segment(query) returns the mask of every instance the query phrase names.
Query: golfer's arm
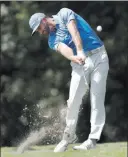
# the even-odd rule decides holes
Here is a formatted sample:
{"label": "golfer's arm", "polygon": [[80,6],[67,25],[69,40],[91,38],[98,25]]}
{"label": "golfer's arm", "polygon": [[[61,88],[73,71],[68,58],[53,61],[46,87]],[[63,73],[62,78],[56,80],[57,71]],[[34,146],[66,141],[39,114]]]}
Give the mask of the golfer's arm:
{"label": "golfer's arm", "polygon": [[68,24],[67,26],[69,31],[71,35],[77,50],[77,52],[79,52],[83,50],[83,47],[81,38],[78,30],[76,25],[76,21],[75,20],[71,20]]}
{"label": "golfer's arm", "polygon": [[59,43],[58,47],[57,48],[57,52],[61,53],[63,56],[69,60],[71,60],[71,58],[74,54],[73,55],[73,50],[65,44],[63,43]]}

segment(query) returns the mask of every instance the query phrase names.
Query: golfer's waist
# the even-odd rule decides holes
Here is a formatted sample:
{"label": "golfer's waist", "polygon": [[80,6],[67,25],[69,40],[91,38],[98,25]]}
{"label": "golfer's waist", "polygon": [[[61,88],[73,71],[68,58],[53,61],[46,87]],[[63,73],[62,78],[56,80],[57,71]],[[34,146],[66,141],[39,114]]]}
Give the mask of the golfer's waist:
{"label": "golfer's waist", "polygon": [[85,52],[86,57],[87,56],[90,56],[97,53],[102,51],[107,52],[103,50],[105,50],[105,48],[103,44],[102,46],[92,50],[88,51]]}

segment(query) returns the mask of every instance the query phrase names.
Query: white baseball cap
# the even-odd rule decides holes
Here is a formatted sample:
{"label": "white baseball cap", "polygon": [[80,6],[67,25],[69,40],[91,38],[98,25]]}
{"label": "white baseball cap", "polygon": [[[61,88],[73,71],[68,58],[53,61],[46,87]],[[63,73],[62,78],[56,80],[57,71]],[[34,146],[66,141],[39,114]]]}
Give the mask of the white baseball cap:
{"label": "white baseball cap", "polygon": [[31,36],[33,35],[40,24],[42,19],[46,16],[44,13],[36,13],[32,15],[29,20],[29,25],[32,30],[33,30]]}

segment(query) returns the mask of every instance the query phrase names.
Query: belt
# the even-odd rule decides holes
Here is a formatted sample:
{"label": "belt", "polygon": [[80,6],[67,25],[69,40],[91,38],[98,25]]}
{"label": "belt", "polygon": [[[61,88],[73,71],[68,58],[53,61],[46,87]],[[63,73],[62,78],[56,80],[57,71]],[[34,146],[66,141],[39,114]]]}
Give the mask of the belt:
{"label": "belt", "polygon": [[[106,49],[104,48],[106,47],[102,46],[100,47],[90,51],[87,51],[85,54],[87,57],[97,53]],[[106,53],[106,51],[103,52]]]}

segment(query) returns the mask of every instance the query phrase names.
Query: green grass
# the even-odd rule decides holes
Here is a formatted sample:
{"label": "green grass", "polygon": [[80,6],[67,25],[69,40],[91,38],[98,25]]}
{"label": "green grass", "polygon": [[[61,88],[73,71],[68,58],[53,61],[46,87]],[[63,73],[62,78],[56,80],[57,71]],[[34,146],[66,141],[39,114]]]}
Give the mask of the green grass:
{"label": "green grass", "polygon": [[1,157],[126,157],[127,155],[127,143],[125,142],[122,142],[118,143],[112,143],[98,144],[96,149],[91,150],[87,151],[80,151],[72,150],[72,146],[74,145],[70,145],[68,150],[66,152],[60,153],[54,153],[53,150],[55,146],[54,145],[46,146],[37,146],[33,147],[32,146],[33,150],[29,150],[25,152],[22,154],[16,154],[16,148],[12,147],[2,147],[1,150]]}

